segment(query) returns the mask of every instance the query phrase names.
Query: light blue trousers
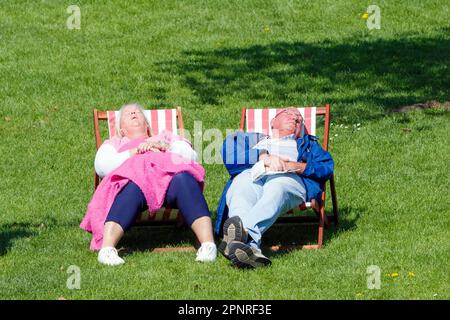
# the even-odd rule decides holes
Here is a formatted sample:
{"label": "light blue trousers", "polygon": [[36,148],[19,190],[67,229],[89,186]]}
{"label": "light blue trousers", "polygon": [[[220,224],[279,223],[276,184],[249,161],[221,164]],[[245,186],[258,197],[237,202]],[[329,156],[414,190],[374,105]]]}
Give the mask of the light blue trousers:
{"label": "light blue trousers", "polygon": [[252,239],[249,244],[258,248],[261,246],[261,238],[263,234],[276,220],[280,215],[304,202],[306,197],[306,190],[302,180],[298,175],[294,173],[280,174],[267,176],[253,183],[250,169],[244,171],[235,177],[226,195],[226,200],[229,211],[229,217],[239,216]]}

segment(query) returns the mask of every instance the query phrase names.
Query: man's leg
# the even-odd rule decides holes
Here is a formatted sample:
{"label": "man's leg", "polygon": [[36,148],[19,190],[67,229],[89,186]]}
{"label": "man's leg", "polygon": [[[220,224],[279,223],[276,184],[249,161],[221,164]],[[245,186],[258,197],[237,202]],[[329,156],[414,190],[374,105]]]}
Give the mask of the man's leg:
{"label": "man's leg", "polygon": [[224,222],[223,229],[223,239],[219,245],[218,250],[227,258],[229,258],[229,250],[228,246],[231,241],[247,241],[247,235],[241,220],[241,217],[249,213],[251,209],[262,195],[263,189],[263,182],[253,182],[250,170],[245,170],[236,177],[235,177],[226,195],[226,200],[229,211],[229,218]]}
{"label": "man's leg", "polygon": [[249,214],[250,211],[257,202],[263,193],[263,182],[259,181],[254,183],[251,174],[251,170],[245,170],[235,177],[226,195],[226,201],[228,208],[229,212],[228,214],[229,218],[236,216],[238,216],[242,219],[243,216]]}
{"label": "man's leg", "polygon": [[275,222],[279,215],[303,202],[305,198],[306,193],[304,185],[300,177],[295,174],[280,174],[267,177],[263,187],[263,193],[258,201],[247,214],[242,216],[242,222],[251,238],[249,244],[238,241],[231,241],[228,246],[229,248],[229,257],[235,266],[242,268],[254,268],[271,265],[271,261],[263,255],[260,249],[262,234]]}
{"label": "man's leg", "polygon": [[283,174],[268,176],[263,186],[263,192],[261,197],[248,213],[241,218],[244,226],[247,230],[252,239],[249,244],[255,247],[259,248],[261,244],[261,238],[264,233],[276,220],[280,215],[293,208],[301,204],[306,199],[306,190],[302,180],[296,173]]}

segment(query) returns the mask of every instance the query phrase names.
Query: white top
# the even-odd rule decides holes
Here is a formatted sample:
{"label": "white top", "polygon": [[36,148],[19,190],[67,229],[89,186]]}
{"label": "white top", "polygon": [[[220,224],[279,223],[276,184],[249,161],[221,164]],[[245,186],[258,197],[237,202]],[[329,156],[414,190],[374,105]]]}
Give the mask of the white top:
{"label": "white top", "polygon": [[279,138],[272,138],[268,137],[268,138],[262,140],[253,147],[255,149],[264,150],[273,155],[286,157],[290,160],[288,161],[297,162],[298,155],[297,142],[294,134]]}
{"label": "white top", "polygon": [[[103,143],[97,151],[94,163],[95,171],[100,177],[104,177],[116,169],[122,164],[129,158],[131,157],[129,150],[121,152],[117,151],[114,146],[108,143]],[[192,148],[190,144],[186,141],[181,140],[173,142],[168,150],[192,161],[197,161],[197,154]]]}
{"label": "white top", "polygon": [[[271,138],[269,137],[260,141],[260,142],[253,147],[254,149],[265,150],[271,155],[281,156],[286,157],[293,162],[297,162],[298,154],[297,144],[296,139],[294,134],[279,138]],[[263,159],[254,164],[251,170],[251,175],[254,181],[256,181],[263,177],[268,175],[281,174],[293,172],[297,170],[274,171],[267,171],[264,164]]]}

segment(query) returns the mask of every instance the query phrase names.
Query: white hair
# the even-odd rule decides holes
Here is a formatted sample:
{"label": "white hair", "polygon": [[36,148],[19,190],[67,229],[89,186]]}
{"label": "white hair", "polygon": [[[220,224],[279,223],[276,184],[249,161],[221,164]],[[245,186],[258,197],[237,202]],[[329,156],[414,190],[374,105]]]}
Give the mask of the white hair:
{"label": "white hair", "polygon": [[116,133],[118,137],[122,138],[123,136],[121,132],[121,127],[120,125],[122,113],[125,108],[129,106],[133,106],[140,110],[140,111],[143,115],[149,130],[151,130],[151,128],[150,123],[148,119],[145,115],[143,107],[137,103],[130,103],[123,105],[119,110],[116,120]]}

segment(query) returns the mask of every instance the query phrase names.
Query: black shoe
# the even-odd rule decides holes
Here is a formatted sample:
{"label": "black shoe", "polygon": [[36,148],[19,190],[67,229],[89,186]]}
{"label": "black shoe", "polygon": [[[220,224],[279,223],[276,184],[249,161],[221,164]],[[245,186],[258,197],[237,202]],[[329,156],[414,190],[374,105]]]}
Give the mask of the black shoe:
{"label": "black shoe", "polygon": [[241,268],[256,268],[266,266],[270,266],[271,262],[269,258],[265,257],[260,250],[244,243],[236,241],[233,241],[228,245],[229,249],[229,257],[232,262],[236,267]]}
{"label": "black shoe", "polygon": [[247,234],[244,229],[241,219],[237,215],[226,220],[223,226],[223,238],[221,242],[218,247],[219,252],[223,254],[225,258],[229,259],[229,242],[234,241],[247,242]]}

